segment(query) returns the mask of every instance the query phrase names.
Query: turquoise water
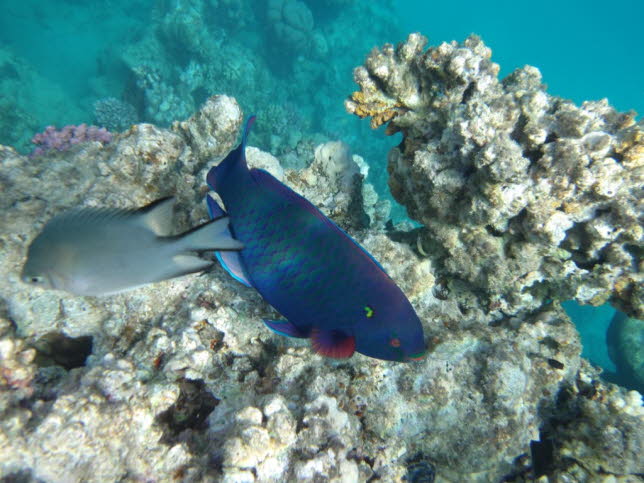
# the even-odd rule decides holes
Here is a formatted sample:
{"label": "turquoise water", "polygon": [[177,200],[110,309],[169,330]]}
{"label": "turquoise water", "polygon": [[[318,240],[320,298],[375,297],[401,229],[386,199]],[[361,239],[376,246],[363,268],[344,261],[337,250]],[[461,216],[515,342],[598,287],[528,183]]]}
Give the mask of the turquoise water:
{"label": "turquoise water", "polygon": [[[386,197],[386,153],[400,138],[389,138],[344,111],[343,100],[356,88],[351,75],[352,68],[361,64],[372,47],[403,40],[410,31],[422,31],[432,44],[462,39],[475,32],[493,49],[493,60],[500,64],[502,76],[527,63],[539,67],[550,93],[579,102],[607,97],[617,109],[644,112],[644,42],[641,35],[644,1],[499,2],[431,2],[418,0],[365,2],[334,0],[305,2],[314,22],[314,41],[306,45],[295,37],[282,38],[273,26],[264,1],[219,1],[181,0],[91,2],[26,0],[19,2],[3,0],[0,24],[0,142],[29,152],[31,136],[50,124],[95,123],[94,102],[111,96],[133,105],[139,120],[163,125],[191,114],[210,94],[225,93],[236,97],[246,112],[255,112],[272,122],[258,123],[255,143],[287,161],[301,140],[343,139],[370,163],[377,190]],[[608,307],[596,309],[569,304],[565,306],[583,335],[584,356],[598,365],[614,371],[604,343],[604,331],[614,312]],[[133,67],[144,66],[158,76],[169,91],[162,93],[143,89]],[[155,109],[155,100],[174,96],[176,100],[167,115]],[[400,218],[404,213],[399,207],[395,213]],[[154,38],[154,44],[145,44],[147,38]]]}
{"label": "turquoise water", "polygon": [[609,356],[606,343],[606,333],[616,311],[609,305],[605,305],[600,307],[582,306],[574,302],[570,301],[563,304],[564,308],[570,317],[574,320],[576,325],[582,336],[582,345],[583,343],[582,355],[592,363],[611,372],[617,371],[615,365]]}
{"label": "turquoise water", "polygon": [[406,30],[419,30],[429,37],[432,43],[453,39],[461,39],[474,31],[493,49],[493,60],[500,64],[502,76],[526,64],[538,66],[551,94],[571,99],[577,103],[606,97],[613,106],[622,111],[635,110],[641,115],[644,111],[644,39],[641,34],[644,15],[644,2],[633,0],[618,0],[610,2],[591,0],[520,2],[506,0],[493,2],[466,1],[462,2],[431,2],[420,0],[405,0],[397,3],[397,9]]}

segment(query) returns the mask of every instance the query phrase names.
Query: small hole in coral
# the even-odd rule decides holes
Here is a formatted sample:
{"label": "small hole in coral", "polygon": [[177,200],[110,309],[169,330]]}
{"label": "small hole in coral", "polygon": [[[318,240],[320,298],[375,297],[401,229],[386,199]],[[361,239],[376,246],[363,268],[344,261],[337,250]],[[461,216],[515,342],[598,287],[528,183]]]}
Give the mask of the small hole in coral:
{"label": "small hole in coral", "polygon": [[92,336],[69,337],[62,333],[58,332],[49,332],[38,339],[32,344],[36,351],[35,363],[40,367],[45,367],[57,365],[61,366],[67,370],[84,366],[87,358],[92,353],[93,341]]}
{"label": "small hole in coral", "polygon": [[549,358],[550,359],[547,359],[548,364],[552,367],[560,370],[564,368],[564,364],[559,361],[558,360]]}
{"label": "small hole in coral", "polygon": [[157,416],[157,422],[163,427],[163,436],[161,441],[166,444],[174,444],[182,432],[189,429],[197,431],[204,431],[208,426],[207,419],[210,414],[216,407],[220,401],[205,389],[205,384],[202,379],[196,380],[184,379],[179,382],[180,394],[176,402],[165,411]]}

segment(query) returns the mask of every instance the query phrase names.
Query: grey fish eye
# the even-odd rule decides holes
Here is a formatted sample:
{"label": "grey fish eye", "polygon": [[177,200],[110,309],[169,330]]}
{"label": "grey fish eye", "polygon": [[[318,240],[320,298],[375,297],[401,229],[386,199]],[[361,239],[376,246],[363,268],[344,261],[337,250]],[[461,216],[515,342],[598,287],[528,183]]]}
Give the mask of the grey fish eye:
{"label": "grey fish eye", "polygon": [[44,280],[44,278],[39,276],[33,276],[29,278],[29,281],[34,284],[39,284],[43,282]]}

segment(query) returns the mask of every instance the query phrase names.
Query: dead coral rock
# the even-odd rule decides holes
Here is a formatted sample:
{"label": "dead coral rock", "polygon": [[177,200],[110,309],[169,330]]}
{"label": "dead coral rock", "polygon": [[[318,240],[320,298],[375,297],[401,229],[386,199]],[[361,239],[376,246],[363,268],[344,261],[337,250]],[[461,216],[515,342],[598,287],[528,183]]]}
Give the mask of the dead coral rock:
{"label": "dead coral rock", "polygon": [[352,155],[349,146],[340,141],[331,141],[316,146],[313,160],[308,167],[301,170],[286,170],[286,178],[289,186],[302,195],[343,228],[352,231],[361,230],[367,227],[382,228],[389,217],[390,205],[387,201],[380,200],[372,184],[368,182],[369,167],[360,156]]}
{"label": "dead coral rock", "polygon": [[346,102],[347,110],[361,116],[371,115],[374,128],[388,120],[388,132],[403,131],[404,142],[389,153],[390,187],[395,198],[406,206],[411,217],[427,226],[427,237],[442,248],[434,256],[447,277],[463,279],[481,293],[484,305],[500,296],[507,314],[538,307],[547,299],[571,299],[596,305],[610,301],[630,314],[642,319],[642,271],[638,269],[643,239],[641,186],[644,179],[644,123],[634,124],[633,115],[617,113],[606,101],[586,102],[580,107],[546,93],[538,70],[527,65],[499,81],[499,67],[490,60],[491,52],[475,35],[460,44],[454,42],[425,50],[426,38],[412,33],[406,43],[372,50],[364,66],[356,68],[353,76],[362,89]]}
{"label": "dead coral rock", "polygon": [[187,120],[173,122],[172,130],[181,135],[190,146],[194,155],[202,162],[213,161],[227,154],[233,146],[242,121],[242,112],[235,99],[225,96],[212,96],[206,102],[196,113]]}
{"label": "dead coral rock", "polygon": [[550,456],[551,460],[549,470],[552,477],[559,479],[570,479],[578,481],[590,481],[602,479],[607,473],[622,478],[626,481],[636,481],[644,472],[644,462],[641,457],[644,446],[644,412],[641,395],[635,391],[628,392],[624,389],[601,381],[596,370],[584,363],[574,383],[563,387],[559,396],[551,417],[542,428],[542,440],[552,441],[554,450]]}
{"label": "dead coral rock", "polygon": [[271,396],[264,405],[263,410],[255,407],[247,407],[238,411],[235,417],[236,427],[228,437],[223,449],[224,481],[233,481],[250,468],[260,480],[273,480],[285,479],[288,469],[289,453],[296,438],[296,422],[284,399],[280,396]]}
{"label": "dead coral rock", "polygon": [[0,414],[8,415],[5,413],[10,407],[31,396],[33,392],[33,381],[36,371],[36,367],[34,361],[36,354],[35,349],[27,347],[24,340],[15,338],[8,335],[0,339],[0,391],[6,392],[9,398],[0,398]]}
{"label": "dead coral rock", "polygon": [[[154,423],[154,416],[168,406],[177,395],[171,386],[152,384],[144,386],[136,379],[135,368],[131,363],[107,356],[76,382],[68,381],[68,393],[61,393],[53,402],[39,401],[26,407],[16,408],[10,417],[3,417],[0,423],[0,457],[3,463],[0,473],[6,475],[9,468],[29,468],[36,479],[49,481],[58,479],[62,473],[72,480],[99,481],[119,480],[126,472],[142,479],[146,475],[160,478],[177,470],[177,468],[190,462],[189,453],[183,444],[169,447],[160,442],[161,433]],[[39,423],[28,430],[24,426],[30,418]],[[80,461],[92,461],[91,465],[79,464]],[[136,469],[130,465],[137,460]]]}
{"label": "dead coral rock", "polygon": [[[574,327],[560,310],[548,310],[536,315],[516,330],[510,327],[476,328],[456,333],[448,328],[433,327],[430,335],[436,342],[419,372],[409,372],[406,366],[389,367],[380,366],[371,368],[373,379],[394,382],[393,384],[354,387],[355,393],[365,405],[363,423],[366,429],[373,432],[384,441],[400,438],[409,442],[406,447],[410,455],[420,453],[430,456],[439,473],[448,480],[471,479],[474,474],[493,476],[508,472],[515,457],[528,450],[529,442],[538,437],[541,418],[531,409],[550,402],[562,382],[574,377],[579,367],[579,343]],[[409,390],[416,393],[413,405],[405,400]],[[555,325],[562,331],[554,337],[547,336]],[[421,311],[421,317],[430,315],[433,311]],[[461,451],[465,440],[469,451]]]}

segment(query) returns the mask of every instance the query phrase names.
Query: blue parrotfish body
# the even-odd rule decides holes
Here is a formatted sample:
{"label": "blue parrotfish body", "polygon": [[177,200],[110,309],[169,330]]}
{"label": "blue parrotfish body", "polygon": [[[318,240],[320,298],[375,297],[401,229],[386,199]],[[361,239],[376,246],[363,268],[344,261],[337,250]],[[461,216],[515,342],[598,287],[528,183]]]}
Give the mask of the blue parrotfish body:
{"label": "blue parrotfish body", "polygon": [[[207,176],[208,185],[221,197],[230,220],[229,228],[234,237],[245,245],[242,251],[236,252],[218,252],[217,256],[226,270],[239,281],[256,289],[287,320],[264,320],[267,327],[280,334],[293,337],[310,337],[315,351],[326,356],[340,358],[349,357],[356,351],[371,357],[385,360],[404,361],[419,359],[426,353],[421,322],[405,295],[371,255],[309,202],[262,169],[248,169],[245,156],[247,136],[255,118],[251,117],[247,122],[242,141],[219,165],[210,169]],[[213,219],[224,215],[223,210],[211,196],[207,196],[209,213]]]}

